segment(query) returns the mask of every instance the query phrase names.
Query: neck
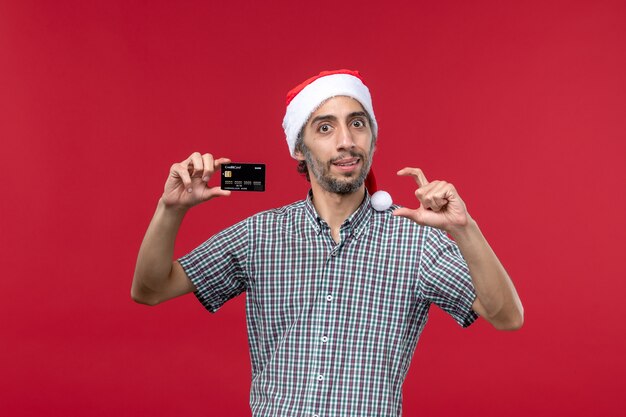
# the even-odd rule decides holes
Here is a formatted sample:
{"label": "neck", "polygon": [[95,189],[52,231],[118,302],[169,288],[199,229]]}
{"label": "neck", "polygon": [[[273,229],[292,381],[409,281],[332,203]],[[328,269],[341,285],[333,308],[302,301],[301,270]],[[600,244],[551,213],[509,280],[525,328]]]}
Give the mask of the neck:
{"label": "neck", "polygon": [[313,204],[319,216],[328,224],[331,229],[331,233],[335,241],[339,241],[339,230],[344,221],[357,210],[364,198],[365,188],[363,184],[356,192],[349,194],[338,194],[327,191],[314,181],[311,181],[311,185],[313,194]]}

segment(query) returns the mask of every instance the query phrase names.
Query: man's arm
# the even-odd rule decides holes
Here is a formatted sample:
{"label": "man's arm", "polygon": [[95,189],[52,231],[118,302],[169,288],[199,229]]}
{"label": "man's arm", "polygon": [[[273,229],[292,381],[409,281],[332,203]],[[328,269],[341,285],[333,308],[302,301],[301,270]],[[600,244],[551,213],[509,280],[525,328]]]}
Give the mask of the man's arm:
{"label": "man's arm", "polygon": [[139,251],[131,291],[131,296],[133,300],[141,304],[154,305],[175,297],[195,291],[195,287],[191,282],[178,262],[172,262],[174,250],[174,242],[185,212],[166,207],[161,198],[160,199],[154,216],[148,228]]}
{"label": "man's arm", "polygon": [[139,251],[131,289],[131,297],[136,302],[149,305],[155,305],[167,300],[195,291],[195,287],[178,262],[172,261],[176,236],[187,210],[195,205],[216,197],[230,195],[230,191],[225,191],[217,187],[208,187],[207,183],[214,172],[221,164],[231,162],[226,158],[215,159],[209,154],[200,155],[197,151],[184,161],[173,165],[165,185],[164,194],[160,199],[155,213],[146,233]]}
{"label": "man's arm", "polygon": [[499,330],[519,330],[523,324],[523,306],[510,277],[482,234],[475,221],[470,218],[466,226],[450,232],[468,265],[471,277],[476,291],[477,297],[472,306],[473,310]]}
{"label": "man's arm", "polygon": [[523,326],[523,306],[512,282],[504,268],[482,234],[476,223],[468,213],[464,203],[452,185],[443,181],[428,182],[422,171],[417,168],[405,168],[397,173],[398,175],[414,177],[419,186],[415,193],[421,205],[417,210],[398,208],[393,214],[409,218],[419,224],[439,228],[449,233],[456,242],[468,266],[477,297],[472,306],[473,310],[499,330],[517,330]]}

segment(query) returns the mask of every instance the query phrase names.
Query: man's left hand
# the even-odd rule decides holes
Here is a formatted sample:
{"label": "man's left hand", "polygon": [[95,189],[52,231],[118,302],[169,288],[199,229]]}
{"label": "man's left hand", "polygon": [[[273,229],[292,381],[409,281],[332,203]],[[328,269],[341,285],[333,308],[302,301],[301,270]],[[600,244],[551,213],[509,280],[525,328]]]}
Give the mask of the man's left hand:
{"label": "man's left hand", "polygon": [[420,207],[416,209],[411,209],[403,207],[395,210],[393,214],[398,216],[402,216],[412,220],[421,225],[435,227],[446,231],[450,233],[467,225],[470,220],[465,204],[458,194],[454,186],[448,182],[442,181],[437,181],[429,182],[420,168],[414,168],[408,167],[398,171],[397,175],[402,176],[409,176],[414,178],[418,185],[415,195],[420,203]]}

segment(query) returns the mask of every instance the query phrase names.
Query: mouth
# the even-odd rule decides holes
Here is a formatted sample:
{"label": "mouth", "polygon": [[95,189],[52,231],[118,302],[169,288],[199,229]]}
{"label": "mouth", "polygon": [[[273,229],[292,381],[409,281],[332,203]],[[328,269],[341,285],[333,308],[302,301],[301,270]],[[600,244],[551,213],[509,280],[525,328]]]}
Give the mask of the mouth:
{"label": "mouth", "polygon": [[332,162],[332,165],[336,167],[341,171],[344,172],[350,172],[356,169],[360,162],[360,158],[343,158]]}

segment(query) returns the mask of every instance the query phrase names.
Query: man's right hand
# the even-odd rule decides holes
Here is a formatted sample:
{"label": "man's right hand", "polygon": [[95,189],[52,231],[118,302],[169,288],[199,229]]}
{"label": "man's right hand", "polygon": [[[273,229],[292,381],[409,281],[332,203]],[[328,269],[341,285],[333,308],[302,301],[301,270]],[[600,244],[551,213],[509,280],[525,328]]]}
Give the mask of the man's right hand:
{"label": "man's right hand", "polygon": [[171,208],[187,209],[193,206],[211,199],[215,197],[225,196],[229,196],[231,192],[227,190],[222,190],[219,186],[213,187],[209,187],[207,183],[213,175],[216,170],[223,164],[227,164],[232,161],[227,158],[220,158],[215,160],[211,154],[206,153],[201,155],[199,152],[195,152],[185,160],[172,165],[168,178],[165,185],[162,200],[166,207]]}

